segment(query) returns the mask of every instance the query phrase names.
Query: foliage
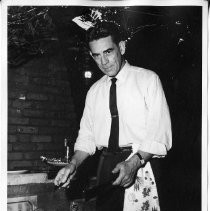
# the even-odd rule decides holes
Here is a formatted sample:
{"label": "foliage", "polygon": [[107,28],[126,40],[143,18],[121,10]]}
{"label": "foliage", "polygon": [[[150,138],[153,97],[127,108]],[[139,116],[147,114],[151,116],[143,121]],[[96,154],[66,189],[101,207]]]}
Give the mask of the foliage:
{"label": "foliage", "polygon": [[19,6],[12,6],[8,8],[8,61],[10,65],[14,65],[16,66],[21,64],[29,58],[33,56],[45,53],[47,49],[47,45],[48,41],[55,40],[54,36],[55,28],[51,18],[48,13],[49,9],[48,7]]}
{"label": "foliage", "polygon": [[122,33],[125,39],[129,39],[133,32],[133,30],[131,26],[129,26],[128,21],[129,19],[127,15],[126,14],[126,10],[130,7],[122,7],[118,8],[112,7],[89,7],[88,9],[84,11],[84,12],[81,16],[75,17],[79,19],[73,19],[79,26],[87,30],[89,27],[93,27],[97,22],[104,22],[102,21],[109,22],[113,22],[120,27]]}

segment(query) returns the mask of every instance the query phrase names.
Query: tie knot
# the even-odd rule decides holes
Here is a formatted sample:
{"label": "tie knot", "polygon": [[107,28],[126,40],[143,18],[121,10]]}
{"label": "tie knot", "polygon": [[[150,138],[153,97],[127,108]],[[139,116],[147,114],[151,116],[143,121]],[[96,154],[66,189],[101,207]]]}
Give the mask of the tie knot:
{"label": "tie knot", "polygon": [[116,78],[112,78],[111,80],[113,85],[114,84],[115,84],[117,80]]}

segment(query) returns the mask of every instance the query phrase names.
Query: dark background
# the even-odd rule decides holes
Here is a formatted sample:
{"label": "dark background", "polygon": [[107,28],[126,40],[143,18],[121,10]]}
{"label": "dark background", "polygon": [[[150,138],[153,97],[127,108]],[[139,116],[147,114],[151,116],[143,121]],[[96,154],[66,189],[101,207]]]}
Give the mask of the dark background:
{"label": "dark background", "polygon": [[[150,69],[156,72],[161,79],[171,113],[173,138],[173,146],[168,155],[163,161],[164,195],[164,210],[184,211],[201,210],[201,124],[202,90],[202,8],[197,6],[150,7],[142,6],[138,7],[121,8],[107,7],[103,10],[110,10],[109,18],[117,21],[124,29],[128,29],[128,36],[132,38],[127,42],[126,57],[130,64]],[[42,154],[54,156],[57,149],[57,155],[62,156],[63,150],[63,138],[69,136],[75,141],[87,91],[92,84],[102,76],[100,72],[90,57],[84,42],[85,31],[70,20],[76,16],[90,13],[90,7],[49,7],[46,13],[49,17],[47,27],[43,27],[45,22],[41,24],[38,33],[33,36],[28,33],[19,33],[19,39],[24,37],[29,43],[27,48],[23,48],[24,44],[18,45],[13,42],[9,43],[9,109],[9,125],[11,129],[9,133],[9,160],[13,161],[16,154],[16,164],[21,162],[22,156],[19,151],[26,149],[26,145],[22,149],[17,147],[26,142],[40,143],[28,149],[30,155],[36,159],[36,167],[42,166],[37,157]],[[32,103],[27,107],[21,108],[22,113],[14,114],[14,101],[20,103],[19,95],[14,95],[14,80],[21,85],[18,90],[26,96],[25,102]],[[95,175],[98,154],[88,160],[82,171],[84,177]],[[31,79],[36,82],[39,77],[39,96],[28,95],[28,89]],[[26,26],[14,24],[9,26],[9,39],[12,29],[18,28],[22,30]],[[83,71],[93,71],[92,79],[83,78]],[[41,114],[33,112],[29,115],[26,111],[32,107],[36,112],[42,110]],[[46,112],[48,107],[54,111],[49,114],[43,114],[43,105]],[[61,116],[56,115],[55,109],[64,111]],[[26,76],[18,81],[15,73]],[[16,7],[10,9],[11,13],[17,13]],[[34,107],[37,102],[41,102],[38,107]],[[18,166],[26,166],[30,164],[24,163]],[[34,72],[41,70],[35,77]],[[47,7],[38,7],[41,11]],[[55,148],[47,149],[54,144]],[[30,90],[37,89],[37,85]],[[49,88],[49,79],[52,83]],[[33,74],[28,73],[33,69]],[[24,126],[25,130],[19,130]],[[70,113],[69,118],[65,116]],[[117,10],[117,15],[113,14]],[[129,29],[133,34],[129,34]],[[51,79],[55,81],[54,85]]]}

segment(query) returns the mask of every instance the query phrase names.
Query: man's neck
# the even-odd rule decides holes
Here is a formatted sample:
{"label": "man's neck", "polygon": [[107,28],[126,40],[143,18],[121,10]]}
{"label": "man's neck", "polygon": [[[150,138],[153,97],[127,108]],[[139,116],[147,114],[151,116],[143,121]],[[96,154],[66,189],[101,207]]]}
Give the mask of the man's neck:
{"label": "man's neck", "polygon": [[121,63],[121,67],[120,70],[123,68],[126,62],[124,59],[123,59]]}
{"label": "man's neck", "polygon": [[123,59],[121,63],[120,70],[118,71],[116,75],[110,77],[112,77],[112,78],[117,76],[120,71],[121,71],[124,66],[126,62],[124,59]]}

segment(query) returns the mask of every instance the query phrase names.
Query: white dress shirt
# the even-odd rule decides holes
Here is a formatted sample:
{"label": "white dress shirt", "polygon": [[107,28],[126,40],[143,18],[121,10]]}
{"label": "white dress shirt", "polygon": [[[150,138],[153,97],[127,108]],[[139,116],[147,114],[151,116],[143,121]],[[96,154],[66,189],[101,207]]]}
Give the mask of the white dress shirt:
{"label": "white dress shirt", "polygon": [[[140,150],[153,154],[159,157],[165,156],[172,145],[171,124],[169,111],[168,107],[159,77],[152,71],[129,65],[126,61],[126,63],[117,75],[116,88],[117,86],[117,104],[119,116],[119,145],[122,147],[134,144],[138,144]],[[95,83],[91,87],[87,93],[84,111],[80,124],[80,130],[75,145],[74,150],[79,150],[87,152],[91,155],[95,153],[96,147],[100,148],[104,146],[108,148],[108,142],[110,134],[111,122],[111,116],[109,108],[109,92],[111,84],[111,78],[105,75]]]}

